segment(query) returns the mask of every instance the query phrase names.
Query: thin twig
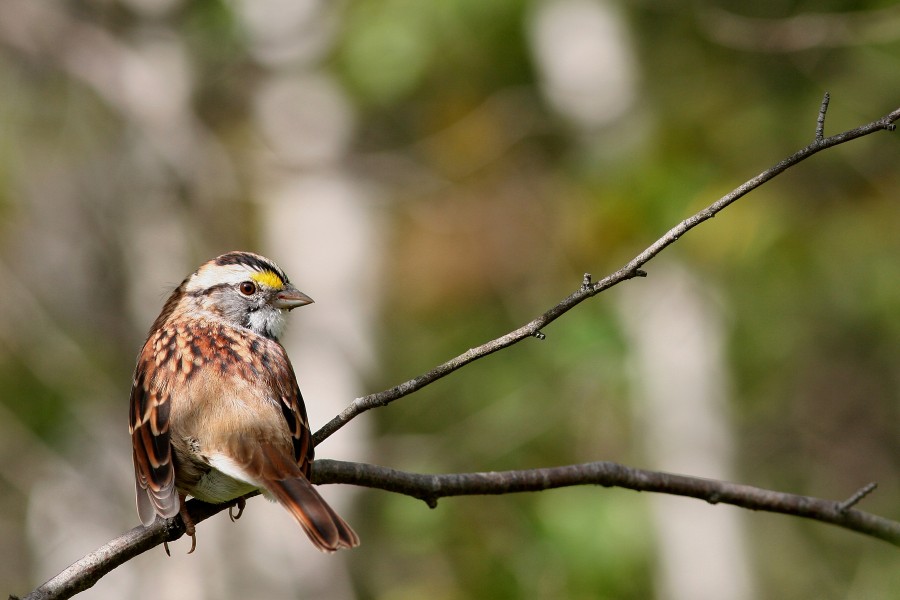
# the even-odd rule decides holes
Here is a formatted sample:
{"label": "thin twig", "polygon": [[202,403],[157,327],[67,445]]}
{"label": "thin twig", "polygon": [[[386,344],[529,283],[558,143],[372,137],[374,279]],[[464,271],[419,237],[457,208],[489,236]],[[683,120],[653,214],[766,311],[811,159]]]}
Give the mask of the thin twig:
{"label": "thin twig", "polygon": [[894,131],[894,122],[900,119],[900,107],[882,118],[862,126],[826,138],[816,139],[809,145],[744,183],[702,210],[678,224],[617,271],[590,285],[583,285],[590,279],[585,277],[579,289],[539,316],[517,329],[465,352],[425,373],[386,390],[355,399],[351,404],[314,434],[315,443],[320,443],[362,413],[375,408],[385,406],[426,386],[470,363],[535,335],[552,322],[585,300],[629,279],[647,275],[640,268],[690,230],[716,215],[738,199],[795,165],[823,150],[883,130]]}
{"label": "thin twig", "polygon": [[820,143],[824,138],[824,128],[827,110],[830,99],[830,94],[826,91],[824,94],[817,119],[817,124],[815,134],[815,140]]}
{"label": "thin twig", "polygon": [[846,500],[838,504],[837,509],[839,512],[844,513],[860,502],[860,501],[876,489],[878,485],[877,482],[871,482],[861,488]]}

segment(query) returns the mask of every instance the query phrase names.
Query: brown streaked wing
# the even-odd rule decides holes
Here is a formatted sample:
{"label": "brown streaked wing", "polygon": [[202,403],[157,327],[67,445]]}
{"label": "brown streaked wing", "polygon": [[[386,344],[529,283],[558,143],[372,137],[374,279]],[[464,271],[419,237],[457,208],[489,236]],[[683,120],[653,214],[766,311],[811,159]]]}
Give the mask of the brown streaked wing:
{"label": "brown streaked wing", "polygon": [[152,524],[157,514],[169,519],[179,512],[179,500],[175,488],[175,478],[169,434],[169,398],[149,389],[147,367],[148,363],[143,352],[136,371],[131,395],[129,427],[132,437],[136,485],[136,499],[139,516],[144,525]]}
{"label": "brown streaked wing", "polygon": [[272,342],[279,352],[273,352],[275,359],[270,359],[269,366],[274,372],[273,381],[277,383],[273,395],[280,399],[280,406],[292,437],[294,459],[305,476],[309,479],[311,462],[314,458],[314,448],[304,402],[292,367],[282,346],[278,343]]}
{"label": "brown streaked wing", "polygon": [[305,476],[309,479],[311,464],[315,454],[303,400],[298,387],[295,385],[293,394],[281,397],[281,405],[283,414],[286,420],[292,436],[293,450],[293,457]]}

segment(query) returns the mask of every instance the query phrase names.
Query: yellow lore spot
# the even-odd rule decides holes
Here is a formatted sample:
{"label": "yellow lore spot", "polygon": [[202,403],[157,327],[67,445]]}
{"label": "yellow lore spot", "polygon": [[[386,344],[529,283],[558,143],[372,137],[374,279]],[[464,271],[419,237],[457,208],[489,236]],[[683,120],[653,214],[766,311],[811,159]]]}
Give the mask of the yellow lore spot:
{"label": "yellow lore spot", "polygon": [[273,289],[279,289],[283,287],[284,283],[280,277],[276,273],[266,270],[268,271],[256,272],[250,275],[250,278],[260,284]]}

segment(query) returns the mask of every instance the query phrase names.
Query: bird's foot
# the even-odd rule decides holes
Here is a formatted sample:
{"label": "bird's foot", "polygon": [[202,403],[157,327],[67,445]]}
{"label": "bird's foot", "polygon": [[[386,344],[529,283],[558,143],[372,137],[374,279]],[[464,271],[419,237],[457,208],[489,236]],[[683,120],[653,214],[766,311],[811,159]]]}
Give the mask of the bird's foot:
{"label": "bird's foot", "polygon": [[[238,520],[241,516],[243,512],[246,505],[246,500],[243,496],[236,499],[233,505],[229,506],[229,516],[232,522]],[[233,511],[237,507],[237,512],[235,515]]]}

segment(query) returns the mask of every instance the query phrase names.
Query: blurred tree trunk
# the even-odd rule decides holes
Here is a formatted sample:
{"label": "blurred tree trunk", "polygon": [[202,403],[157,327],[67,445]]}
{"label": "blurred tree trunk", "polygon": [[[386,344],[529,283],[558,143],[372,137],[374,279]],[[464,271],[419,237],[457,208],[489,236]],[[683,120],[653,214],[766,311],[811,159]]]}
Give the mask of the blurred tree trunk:
{"label": "blurred tree trunk", "polygon": [[[694,274],[681,265],[666,261],[655,265],[653,276],[637,285],[625,288],[620,308],[631,351],[631,375],[635,401],[634,410],[649,468],[674,473],[689,473],[712,479],[735,480],[732,462],[736,445],[729,415],[730,387],[724,353],[725,329],[721,312],[711,290]],[[754,597],[742,515],[736,511],[720,510],[684,498],[657,495],[650,499],[658,545],[658,598],[666,600],[748,600]]]}

